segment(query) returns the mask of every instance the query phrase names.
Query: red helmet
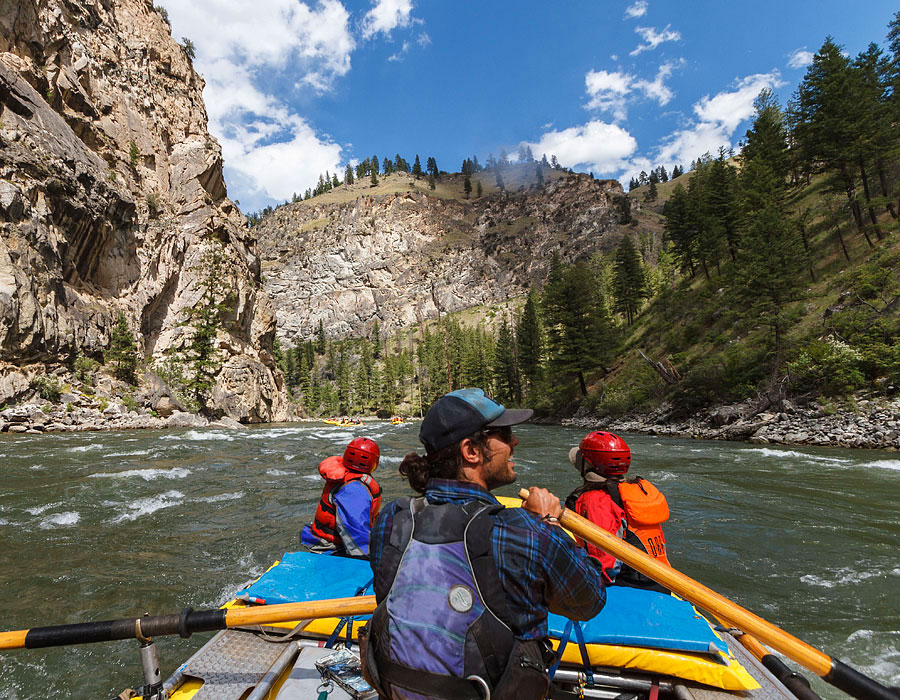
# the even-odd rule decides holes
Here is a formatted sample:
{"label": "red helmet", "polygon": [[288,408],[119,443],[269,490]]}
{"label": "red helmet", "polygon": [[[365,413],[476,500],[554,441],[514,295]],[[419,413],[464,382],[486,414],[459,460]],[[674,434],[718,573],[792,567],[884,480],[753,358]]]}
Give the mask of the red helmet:
{"label": "red helmet", "polygon": [[579,448],[584,459],[593,470],[604,476],[613,476],[624,475],[628,470],[631,460],[630,449],[624,440],[615,434],[601,431],[590,432],[581,442]]}
{"label": "red helmet", "polygon": [[353,438],[346,449],[343,456],[343,461],[347,468],[359,472],[370,473],[374,471],[377,467],[380,455],[380,451],[377,445],[373,440],[363,437]]}

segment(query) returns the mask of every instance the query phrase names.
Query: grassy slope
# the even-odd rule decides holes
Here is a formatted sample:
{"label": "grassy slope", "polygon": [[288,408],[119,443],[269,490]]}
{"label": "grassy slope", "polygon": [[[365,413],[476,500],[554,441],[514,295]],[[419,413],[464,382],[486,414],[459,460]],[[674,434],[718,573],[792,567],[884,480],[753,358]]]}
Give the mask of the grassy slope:
{"label": "grassy slope", "polygon": [[[643,402],[646,409],[652,407],[665,394],[665,386],[639,355],[638,349],[655,360],[670,359],[681,373],[714,357],[726,364],[726,350],[747,360],[754,357],[762,359],[768,343],[765,328],[742,319],[728,304],[725,278],[714,276],[709,283],[699,274],[694,280],[680,279],[668,304],[658,297],[650,301],[632,326],[626,328],[622,357],[610,375],[592,377],[594,391],[609,387],[621,397],[623,411]],[[793,214],[809,210],[808,230],[814,281],[807,272],[804,299],[795,305],[796,319],[788,334],[788,347],[796,347],[809,338],[824,333],[823,315],[828,307],[836,305],[849,277],[879,249],[900,247],[897,234],[889,235],[872,249],[857,231],[848,213],[839,220],[851,260],[847,261],[842,252],[831,212],[830,202],[844,203],[841,198],[827,192],[821,179],[816,179],[808,186],[794,193],[789,203]],[[635,231],[661,235],[664,222],[662,207],[676,185],[688,183],[689,173],[676,180],[658,185],[658,199],[653,203],[644,202],[648,186],[633,189],[628,196],[642,201],[642,209],[636,216]],[[753,367],[747,367],[748,395],[752,393]],[[878,222],[886,227],[893,223],[888,214],[883,212]],[[616,409],[614,398],[606,408]]]}

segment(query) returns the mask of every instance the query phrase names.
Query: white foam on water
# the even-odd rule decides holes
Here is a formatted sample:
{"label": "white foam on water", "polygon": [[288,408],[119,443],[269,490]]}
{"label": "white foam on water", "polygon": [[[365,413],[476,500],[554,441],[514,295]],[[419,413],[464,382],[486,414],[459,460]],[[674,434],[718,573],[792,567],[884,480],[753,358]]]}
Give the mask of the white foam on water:
{"label": "white foam on water", "polygon": [[850,568],[843,568],[830,572],[826,575],[818,575],[810,574],[801,576],[800,581],[811,586],[830,588],[843,585],[852,585],[873,578],[882,577],[888,575],[900,576],[900,569],[895,569],[889,572],[879,571],[880,570],[856,571]]}
{"label": "white foam on water", "polygon": [[62,502],[53,502],[55,503],[45,504],[45,505],[32,508],[27,508],[26,512],[32,515],[40,515],[48,510],[56,507],[62,505]]}
{"label": "white foam on water", "polygon": [[111,458],[119,457],[140,456],[145,456],[149,454],[149,450],[138,450],[134,451],[114,453],[110,453],[104,457]]}
{"label": "white foam on water", "polygon": [[216,496],[211,496],[198,498],[194,499],[199,502],[209,503],[213,503],[232,500],[238,500],[244,496],[243,490],[238,492],[221,494]]}
{"label": "white foam on water", "polygon": [[847,466],[852,466],[854,461],[833,457],[828,457],[821,455],[815,455],[793,450],[782,450],[767,448],[752,448],[746,451],[763,455],[767,457],[788,458],[796,458],[812,462],[824,463]]}
{"label": "white foam on water", "polygon": [[102,450],[105,445],[98,443],[93,443],[86,445],[73,447],[68,451],[77,452],[86,452],[98,450]]}
{"label": "white foam on water", "polygon": [[30,466],[30,470],[41,471],[39,470],[44,470],[45,468],[43,465],[39,464],[35,464]]}
{"label": "white foam on water", "polygon": [[291,461],[297,456],[293,454],[285,454],[287,455],[283,455],[284,460],[287,461]]}
{"label": "white foam on water", "polygon": [[42,529],[49,529],[74,525],[79,521],[80,515],[76,512],[64,512],[51,515],[40,522],[39,527]]}
{"label": "white foam on water", "polygon": [[9,521],[5,519],[0,518],[0,526],[4,526],[9,524]]}
{"label": "white foam on water", "polygon": [[241,432],[240,435],[248,439],[258,440],[261,439],[269,439],[297,435],[304,435],[308,433],[311,428],[272,428],[272,429]]}
{"label": "white foam on water", "polygon": [[[379,465],[388,464],[399,464],[403,461],[403,457],[382,454],[379,459]],[[521,464],[523,462],[520,460],[514,460],[517,464]]]}
{"label": "white foam on water", "polygon": [[270,469],[266,471],[266,475],[273,476],[290,476],[296,473],[292,471],[287,471],[276,469]]}
{"label": "white foam on water", "polygon": [[127,505],[130,512],[126,512],[119,515],[112,520],[113,524],[125,521],[133,521],[142,516],[154,513],[159,510],[177,505],[182,502],[185,495],[175,489],[153,497],[139,499]]}
{"label": "white foam on water", "polygon": [[118,472],[102,472],[89,475],[89,478],[122,478],[139,477],[148,482],[161,478],[170,479],[184,479],[192,473],[189,469],[178,467],[170,469],[137,469]]}
{"label": "white foam on water", "polygon": [[900,460],[877,460],[872,462],[864,463],[860,466],[867,468],[879,468],[891,470],[900,471]]}
{"label": "white foam on water", "polygon": [[[851,633],[847,639],[847,644],[852,645],[858,656],[862,655],[863,661],[858,661],[854,665],[867,675],[879,679],[885,679],[888,685],[897,685],[900,681],[900,631],[877,631],[866,629],[862,629]],[[847,658],[852,659],[852,655]]]}
{"label": "white foam on water", "polygon": [[308,475],[305,475],[301,476],[302,479],[315,481],[322,480],[322,477],[318,474],[312,474]]}
{"label": "white foam on water", "polygon": [[181,435],[165,435],[159,438],[163,440],[186,441],[232,441],[236,438],[231,434],[218,431],[191,430]]}

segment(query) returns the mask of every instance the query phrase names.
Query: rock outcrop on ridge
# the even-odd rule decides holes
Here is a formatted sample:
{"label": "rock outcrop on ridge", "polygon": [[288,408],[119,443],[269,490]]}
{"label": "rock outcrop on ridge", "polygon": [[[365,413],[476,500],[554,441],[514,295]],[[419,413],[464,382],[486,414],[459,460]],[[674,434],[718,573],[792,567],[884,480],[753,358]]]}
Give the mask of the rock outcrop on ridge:
{"label": "rock outcrop on ridge", "polygon": [[216,340],[224,362],[212,399],[212,412],[247,422],[279,420],[285,416],[284,393],[271,351],[276,319],[269,300],[260,287],[259,260],[254,239],[225,191],[220,145],[208,134],[201,81],[184,49],[172,39],[167,22],[147,0],[0,0],[0,349],[1,403],[18,397],[35,373],[82,356],[101,357],[119,313],[124,313],[148,364],[185,345],[191,335],[184,310],[197,304],[203,290],[204,262],[214,249],[221,256],[229,309]]}
{"label": "rock outcrop on ridge", "polygon": [[568,262],[619,243],[615,229],[621,214],[616,202],[624,196],[620,183],[580,174],[564,174],[550,182],[511,193],[492,194],[473,200],[443,198],[430,193],[427,183],[401,174],[390,177],[403,180],[400,193],[369,195],[365,183],[318,197],[280,207],[255,226],[262,258],[264,287],[276,307],[279,337],[291,345],[314,337],[320,322],[328,337],[342,337],[369,331],[375,322],[386,332],[482,304],[494,304],[525,293],[532,284],[543,281],[555,252]]}

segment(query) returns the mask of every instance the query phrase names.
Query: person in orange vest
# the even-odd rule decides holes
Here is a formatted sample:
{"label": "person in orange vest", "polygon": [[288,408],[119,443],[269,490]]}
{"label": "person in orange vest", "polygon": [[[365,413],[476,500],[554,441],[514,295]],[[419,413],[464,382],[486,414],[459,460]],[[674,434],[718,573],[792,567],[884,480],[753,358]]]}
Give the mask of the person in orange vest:
{"label": "person in orange vest", "polygon": [[[626,479],[631,460],[631,451],[624,439],[613,433],[596,431],[586,435],[578,447],[570,451],[569,459],[582,476],[584,483],[566,499],[566,507],[599,526],[668,565],[665,537],[661,526],[669,517],[669,509],[665,497],[653,484],[639,476]],[[590,554],[601,562],[605,579],[611,584],[665,591],[663,587],[606,552],[589,543],[582,543]]]}
{"label": "person in orange vest", "polygon": [[319,473],[326,482],[313,521],[302,528],[299,540],[311,550],[319,553],[367,559],[369,555],[369,539],[372,525],[379,511],[381,502],[381,489],[372,475],[378,465],[380,451],[377,443],[367,437],[357,437],[350,442],[342,456],[330,456],[319,464]]}

